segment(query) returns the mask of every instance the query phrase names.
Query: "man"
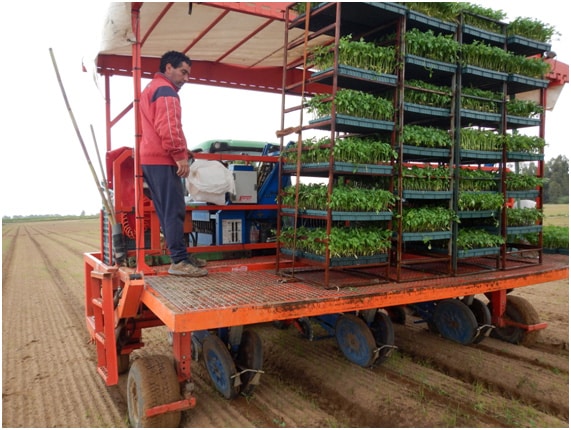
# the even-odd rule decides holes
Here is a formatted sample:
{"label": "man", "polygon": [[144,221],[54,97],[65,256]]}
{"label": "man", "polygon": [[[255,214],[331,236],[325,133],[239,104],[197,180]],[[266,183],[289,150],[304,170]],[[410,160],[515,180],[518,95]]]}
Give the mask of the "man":
{"label": "man", "polygon": [[188,81],[191,68],[191,59],[180,52],[170,51],[161,56],[160,69],[142,93],[140,104],[142,131],[142,137],[140,147],[140,157],[143,174],[151,195],[169,251],[172,264],[167,273],[174,275],[200,277],[208,274],[205,261],[188,254],[184,231],[184,223],[186,211],[182,178],[186,178],[189,173],[189,153],[181,122],[181,108],[178,90]]}

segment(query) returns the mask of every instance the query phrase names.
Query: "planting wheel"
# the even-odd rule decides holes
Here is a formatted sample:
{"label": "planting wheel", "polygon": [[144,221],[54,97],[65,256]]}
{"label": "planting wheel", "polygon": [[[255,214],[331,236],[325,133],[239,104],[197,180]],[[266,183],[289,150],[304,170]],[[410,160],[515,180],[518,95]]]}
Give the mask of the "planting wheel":
{"label": "planting wheel", "polygon": [[258,334],[251,330],[243,330],[241,341],[236,359],[236,367],[239,372],[245,372],[240,375],[241,384],[240,387],[240,392],[245,395],[251,395],[255,387],[258,383],[263,363],[263,352],[262,341]]}
{"label": "planting wheel", "polygon": [[491,315],[490,311],[484,302],[474,297],[469,307],[476,319],[478,326],[478,331],[472,343],[476,344],[480,342],[487,336],[489,332],[493,327],[491,324]]}
{"label": "planting wheel", "polygon": [[146,411],[151,408],[181,400],[180,387],[174,365],[169,357],[157,355],[158,356],[144,356],[134,361],[129,372],[127,383],[127,399],[129,420],[132,427],[179,427],[182,412],[171,412],[150,417],[146,417]]}
{"label": "planting wheel", "polygon": [[209,335],[204,340],[202,347],[202,353],[205,365],[210,377],[216,388],[226,399],[231,399],[236,397],[239,392],[239,385],[235,384],[236,373],[237,375],[235,364],[227,347],[221,339],[215,335]]}
{"label": "planting wheel", "polygon": [[377,312],[370,326],[370,329],[372,333],[379,351],[379,355],[375,363],[375,364],[379,364],[385,361],[390,355],[393,350],[395,338],[393,325],[390,316],[383,312]]}
{"label": "planting wheel", "polygon": [[306,339],[310,341],[312,341],[314,338],[313,328],[311,324],[310,319],[305,317],[303,317],[294,321],[293,324],[302,336]]}
{"label": "planting wheel", "polygon": [[472,343],[477,333],[478,324],[474,315],[467,305],[457,299],[446,299],[438,303],[433,315],[433,323],[443,337],[458,343],[465,345]]}
{"label": "planting wheel", "polygon": [[202,353],[202,346],[198,337],[193,334],[195,333],[191,334],[191,356],[192,360],[197,362],[201,359]]}
{"label": "planting wheel", "polygon": [[[528,325],[532,325],[540,323],[539,316],[531,304],[525,299],[519,296],[507,295],[506,308],[503,317],[511,320],[517,323]],[[532,345],[537,339],[539,331],[527,331],[521,328],[507,325],[503,327],[495,327],[489,336],[514,344]]]}
{"label": "planting wheel", "polygon": [[377,360],[379,353],[372,332],[364,321],[359,316],[348,314],[342,314],[337,320],[335,327],[335,334],[339,347],[347,359],[356,364],[363,367],[369,367]]}

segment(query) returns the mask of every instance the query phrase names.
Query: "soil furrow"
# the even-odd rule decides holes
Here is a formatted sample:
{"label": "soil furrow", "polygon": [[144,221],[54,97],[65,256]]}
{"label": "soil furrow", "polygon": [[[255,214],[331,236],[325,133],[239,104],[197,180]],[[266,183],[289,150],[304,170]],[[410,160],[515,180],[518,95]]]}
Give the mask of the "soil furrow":
{"label": "soil furrow", "polygon": [[[394,357],[400,357],[398,352],[385,363],[374,368],[374,372],[384,379],[378,382],[372,376],[368,383],[370,384],[396,387],[393,391],[402,394],[408,392],[408,397],[419,397],[429,399],[429,407],[437,409],[439,401],[442,407],[455,408],[433,426],[441,426],[446,422],[453,421],[460,426],[470,426],[476,421],[480,422],[479,426],[498,426],[498,422],[508,426],[513,425],[514,418],[504,412],[508,409],[496,407],[502,404],[509,406],[512,401],[510,392],[505,399],[500,393],[490,395],[486,386],[476,379],[472,382],[455,379],[454,375],[440,373],[438,368],[432,369],[427,358],[419,366]],[[310,347],[305,348],[306,365],[308,369],[315,369],[310,363],[319,362],[321,367],[326,367],[335,356],[332,352],[336,345],[330,343],[326,346],[320,345],[317,353]],[[326,377],[321,378],[307,373],[302,373],[305,385],[324,387],[330,383]],[[303,368],[296,367],[296,360],[285,360],[281,360],[283,373],[305,372]],[[539,410],[533,413],[553,426],[562,426],[567,417],[552,420]],[[287,357],[291,357],[293,351],[300,347],[295,342],[286,344]],[[271,342],[271,348],[282,348],[279,343],[285,340],[280,338]],[[466,348],[460,345],[451,345],[442,344],[443,349]],[[323,374],[335,374],[333,369],[327,369]],[[392,422],[391,426],[403,426],[402,422]],[[368,423],[358,422],[350,425],[365,426]],[[352,381],[345,386],[350,387],[359,382]],[[353,370],[355,375],[362,370],[358,367]],[[362,394],[354,396],[362,401]],[[426,405],[422,404],[418,406],[427,409]],[[434,346],[429,350],[434,353]],[[351,403],[346,398],[344,403]],[[326,356],[325,350],[330,350]],[[433,410],[430,415],[436,415]]]}
{"label": "soil furrow", "polygon": [[[71,229],[62,233],[62,231],[58,228],[48,228],[46,224],[42,224],[40,229],[41,234],[48,237],[57,236],[57,237],[62,236],[69,240],[70,240],[81,245],[80,249],[80,253],[87,252],[94,249],[98,249],[99,245],[97,241],[92,240],[94,235],[90,232],[87,232],[83,230],[77,230]],[[95,239],[97,240],[100,238],[96,237]]]}
{"label": "soil furrow", "polygon": [[[487,337],[479,345],[463,346],[446,340],[407,319],[406,325],[395,325],[395,342],[398,348],[384,363],[367,370],[354,364],[344,356],[336,342],[313,320],[316,341],[305,340],[293,327],[280,331],[270,323],[251,326],[261,335],[264,351],[264,374],[252,395],[228,401],[219,394],[201,361],[191,363],[196,407],[182,413],[181,427],[264,427],[423,427],[525,427],[568,428],[568,284],[567,280],[515,290],[512,294],[520,294],[532,302],[548,328],[540,332],[539,343],[531,348],[508,344]],[[107,388],[96,370],[96,349],[89,341],[83,306],[84,272],[83,253],[99,247],[99,220],[39,222],[3,226],[2,319],[3,427],[127,427],[126,383],[128,374],[121,375],[118,385]],[[142,330],[144,347],[131,353],[131,361],[148,354],[172,354],[165,326]]]}
{"label": "soil furrow", "polygon": [[[2,265],[2,285],[6,285],[13,270],[13,258],[18,241],[16,239],[18,235],[20,227],[10,226],[14,228],[9,228],[10,234],[2,234],[3,240]],[[3,245],[7,243],[7,247],[5,250]],[[4,295],[4,287],[3,289],[3,297]]]}
{"label": "soil furrow", "polygon": [[[270,328],[264,328],[264,338],[268,343],[268,366],[299,384],[320,398],[320,405],[330,412],[341,411],[352,420],[348,423],[352,427],[399,427],[413,425],[407,421],[415,415],[415,410],[429,411],[432,421],[426,420],[424,425],[438,427],[452,421],[457,423],[460,417],[452,406],[454,402],[450,398],[441,400],[431,396],[431,387],[427,384],[426,375],[431,369],[424,369],[413,362],[395,358],[395,365],[402,368],[387,373],[386,367],[394,360],[392,356],[387,362],[372,369],[364,369],[348,361],[339,350],[334,339],[324,339],[320,341],[309,342],[291,333],[272,333]],[[483,426],[492,426],[498,422],[487,418],[478,425]],[[393,376],[401,373],[405,375],[412,374],[422,379],[416,380],[411,378]],[[310,363],[320,363],[318,369]],[[404,413],[403,408],[409,409],[410,414]],[[399,408],[399,414],[394,411],[395,407]]]}
{"label": "soil furrow", "polygon": [[35,228],[37,229],[33,229],[33,236],[43,238],[57,244],[61,246],[62,250],[68,253],[73,257],[78,256],[82,256],[86,249],[85,244],[89,245],[93,250],[93,244],[91,243],[78,241],[73,237],[73,233],[69,233],[59,234],[54,233],[46,234],[46,230]]}
{"label": "soil furrow", "polygon": [[[69,294],[70,279],[64,276],[55,268],[57,261],[51,261],[43,248],[43,241],[23,230],[17,239],[26,252],[25,265],[18,272],[19,282],[9,288],[17,288],[18,294],[11,295],[12,300],[3,314],[3,327],[9,327],[10,332],[19,333],[9,345],[3,344],[3,374],[18,380],[24,390],[13,391],[7,387],[3,387],[4,409],[27,410],[26,414],[5,414],[11,421],[4,419],[4,425],[31,427],[39,426],[66,427],[119,426],[123,420],[122,415],[115,411],[115,402],[107,396],[101,380],[94,372],[94,355],[83,327],[82,303]],[[46,401],[46,395],[58,400],[52,406]],[[89,393],[99,393],[104,395],[93,396]],[[61,258],[61,254],[50,254]],[[21,257],[18,252],[15,258]]]}
{"label": "soil furrow", "polygon": [[[38,240],[35,236],[31,235],[29,237],[43,261],[45,267],[53,281],[59,296],[61,303],[65,304],[65,308],[71,315],[75,315],[75,323],[83,323],[85,314],[83,307],[83,284],[76,285],[76,289],[70,288],[70,283],[58,268],[60,265],[59,261],[67,261],[64,254],[72,252],[64,245],[63,249],[54,249],[53,245],[48,245],[48,240]],[[75,253],[70,254],[71,260],[79,262]],[[50,239],[49,242],[54,243],[59,243]],[[76,276],[73,281],[77,280]]]}
{"label": "soil furrow", "polygon": [[517,360],[546,369],[553,372],[564,373],[569,374],[569,363],[568,356],[562,355],[562,349],[543,348],[541,343],[527,348],[524,355],[522,355],[520,346],[516,345],[510,345],[500,341],[490,338],[489,340],[476,346],[477,349],[509,359]]}
{"label": "soil furrow", "polygon": [[[559,384],[553,371],[542,366],[538,366],[526,359],[520,360],[513,356],[506,358],[501,355],[489,353],[478,346],[466,347],[441,338],[427,331],[423,334],[417,330],[408,330],[408,327],[395,327],[395,336],[398,347],[417,359],[426,361],[447,374],[470,383],[478,382],[507,396],[518,399],[533,406],[542,411],[552,413],[562,419],[568,419],[568,396],[567,387]],[[519,345],[520,357],[527,353],[526,348]],[[492,339],[485,339],[481,342],[495,341]],[[484,366],[483,363],[494,363],[490,366]],[[435,344],[441,346],[435,348]]]}

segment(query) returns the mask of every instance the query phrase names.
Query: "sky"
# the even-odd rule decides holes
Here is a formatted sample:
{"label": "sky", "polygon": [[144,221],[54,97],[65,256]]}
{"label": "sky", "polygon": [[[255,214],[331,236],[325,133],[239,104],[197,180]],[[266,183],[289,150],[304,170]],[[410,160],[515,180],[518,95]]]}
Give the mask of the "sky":
{"label": "sky", "polygon": [[[82,71],[82,60],[97,47],[107,3],[98,1],[64,2],[31,1],[27,2],[10,2],[4,8],[4,22],[0,29],[5,57],[2,68],[3,94],[1,175],[2,179],[2,216],[19,216],[53,214],[65,215],[96,214],[103,207],[93,172],[101,179],[100,157],[104,160],[105,136],[103,98],[90,75]],[[224,89],[188,83],[180,92],[183,114],[183,122],[189,146],[211,139],[239,139],[278,142],[274,132],[279,128],[281,96],[241,90]],[[471,3],[506,12],[508,22],[518,17],[531,17],[555,27],[561,35],[553,37],[552,48],[560,61],[571,65],[571,25],[559,2],[547,0],[540,3],[529,1],[486,1]],[[553,111],[547,113],[545,160],[562,155],[571,158],[567,128],[571,115],[571,90],[568,84],[563,90]],[[76,132],[57,80],[50,52],[51,47],[80,137]],[[116,136],[131,136],[132,121],[127,120],[123,129],[114,133],[114,146],[132,146],[132,138],[126,137],[124,144]],[[81,140],[89,153],[92,170],[83,152]],[[131,86],[129,80],[125,78],[124,87],[128,96]],[[94,130],[95,142],[90,128]]]}

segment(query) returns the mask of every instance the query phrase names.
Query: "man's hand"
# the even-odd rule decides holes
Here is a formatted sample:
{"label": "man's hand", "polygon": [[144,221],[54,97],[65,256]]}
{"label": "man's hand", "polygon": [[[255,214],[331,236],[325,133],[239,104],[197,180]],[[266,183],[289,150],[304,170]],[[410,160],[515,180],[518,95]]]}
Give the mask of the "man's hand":
{"label": "man's hand", "polygon": [[182,160],[176,161],[178,167],[177,172],[176,172],[178,176],[184,178],[188,177],[190,168],[187,158]]}

